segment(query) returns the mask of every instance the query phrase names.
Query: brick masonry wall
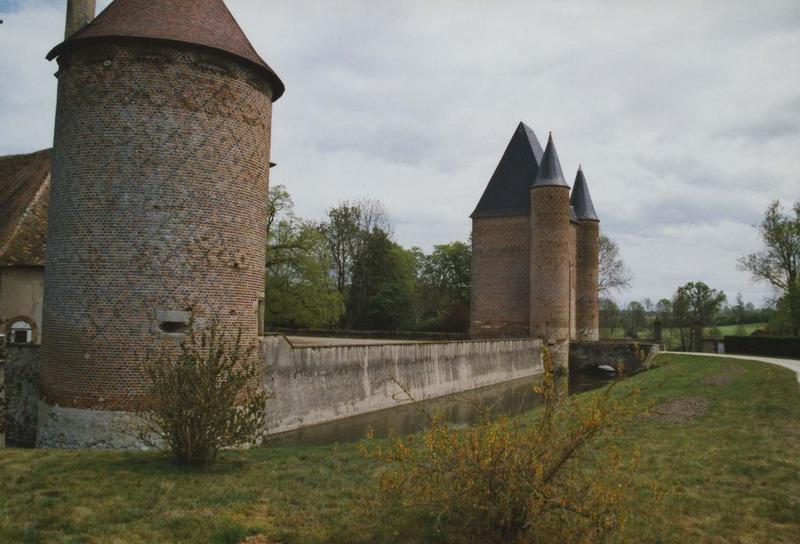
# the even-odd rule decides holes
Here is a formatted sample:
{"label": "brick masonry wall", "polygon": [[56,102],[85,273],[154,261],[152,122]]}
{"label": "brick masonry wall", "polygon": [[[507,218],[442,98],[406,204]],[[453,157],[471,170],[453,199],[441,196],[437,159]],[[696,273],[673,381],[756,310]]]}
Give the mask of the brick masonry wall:
{"label": "brick masonry wall", "polygon": [[599,293],[598,289],[599,273],[599,221],[582,220],[578,229],[576,252],[577,260],[577,304],[576,308],[577,318],[577,332],[576,339],[585,341],[594,340],[599,340]]}
{"label": "brick masonry wall", "polygon": [[[570,331],[570,254],[572,230],[569,217],[569,189],[565,187],[547,187],[534,188],[531,193],[530,314],[530,330],[532,336],[561,344],[569,341]],[[566,366],[566,359],[555,362]],[[567,354],[568,346],[564,346],[563,354]]]}
{"label": "brick masonry wall", "polygon": [[570,262],[569,268],[570,272],[569,284],[570,288],[569,293],[569,316],[570,328],[569,339],[575,339],[577,334],[577,290],[576,286],[577,278],[577,264],[576,251],[578,231],[578,224],[574,222],[570,221],[569,250],[568,254]]}
{"label": "brick masonry wall", "polygon": [[257,301],[263,295],[271,112],[270,91],[265,80],[250,69],[223,56],[190,47],[107,43],[80,46],[59,58],[60,63],[48,237],[41,375],[41,392],[46,403],[71,408],[131,410],[144,390],[146,361],[161,346],[174,350],[179,338],[158,331],[158,311],[188,311],[197,320],[218,319],[222,329],[230,333],[240,328],[245,342],[258,340]]}
{"label": "brick masonry wall", "polygon": [[529,308],[530,223],[528,216],[514,216],[510,217],[473,218],[472,237],[472,252],[471,335],[477,337],[528,336]]}

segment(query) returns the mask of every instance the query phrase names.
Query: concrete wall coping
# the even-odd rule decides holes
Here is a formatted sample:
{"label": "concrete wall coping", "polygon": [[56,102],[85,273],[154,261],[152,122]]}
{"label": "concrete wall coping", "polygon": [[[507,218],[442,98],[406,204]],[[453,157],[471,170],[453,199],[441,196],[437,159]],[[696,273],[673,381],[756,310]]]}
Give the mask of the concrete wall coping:
{"label": "concrete wall coping", "polygon": [[[310,346],[297,346],[290,341],[286,334],[282,333],[265,333],[263,337],[281,337],[294,349],[302,350],[309,349],[323,349],[349,347],[347,348],[364,347],[368,348],[389,346],[430,345],[469,344],[503,342],[521,342],[542,341],[538,338],[511,338],[456,340],[408,340],[388,339],[385,341],[353,338],[353,343],[331,344],[322,344]],[[356,343],[360,340],[367,341],[371,343]],[[343,340],[348,340],[348,338],[340,338]]]}

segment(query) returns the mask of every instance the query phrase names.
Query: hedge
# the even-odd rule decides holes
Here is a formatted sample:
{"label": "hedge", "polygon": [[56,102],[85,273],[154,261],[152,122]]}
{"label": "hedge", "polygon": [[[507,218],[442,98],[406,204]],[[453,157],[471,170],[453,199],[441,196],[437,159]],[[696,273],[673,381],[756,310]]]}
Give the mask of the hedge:
{"label": "hedge", "polygon": [[737,354],[763,355],[785,357],[791,357],[800,358],[800,337],[780,337],[758,336],[724,336],[724,348],[726,353]]}

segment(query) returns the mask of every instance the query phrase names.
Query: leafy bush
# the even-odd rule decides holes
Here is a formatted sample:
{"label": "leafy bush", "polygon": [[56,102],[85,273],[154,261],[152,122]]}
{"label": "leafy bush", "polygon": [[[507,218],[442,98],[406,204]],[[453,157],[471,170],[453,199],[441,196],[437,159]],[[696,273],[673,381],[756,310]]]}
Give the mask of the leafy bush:
{"label": "leafy bush", "polygon": [[600,394],[578,400],[561,392],[549,353],[545,353],[546,370],[543,385],[536,390],[544,399],[544,408],[525,424],[505,417],[492,419],[487,410],[479,424],[463,429],[452,428],[440,418],[433,417],[429,428],[417,437],[397,438],[389,445],[368,441],[362,447],[365,454],[390,463],[380,480],[384,496],[399,498],[405,506],[433,514],[441,530],[457,541],[497,542],[594,542],[624,525],[627,515],[626,489],[637,463],[637,453],[626,457],[609,440],[597,441],[620,431],[622,423],[637,413],[637,392],[615,396],[612,385]]}
{"label": "leafy bush", "polygon": [[208,331],[190,334],[180,345],[179,354],[166,350],[148,365],[148,374],[151,382],[145,399],[138,415],[142,424],[137,433],[138,437],[147,444],[173,455],[177,463],[198,466],[213,464],[221,449],[258,443],[262,437],[265,414],[265,404],[269,397],[261,385],[259,366],[254,354],[255,346],[242,346],[240,332],[232,343],[214,326]]}
{"label": "leafy bush", "polygon": [[800,337],[755,336],[755,332],[750,336],[725,336],[724,343],[726,353],[758,355],[786,357],[800,357]]}

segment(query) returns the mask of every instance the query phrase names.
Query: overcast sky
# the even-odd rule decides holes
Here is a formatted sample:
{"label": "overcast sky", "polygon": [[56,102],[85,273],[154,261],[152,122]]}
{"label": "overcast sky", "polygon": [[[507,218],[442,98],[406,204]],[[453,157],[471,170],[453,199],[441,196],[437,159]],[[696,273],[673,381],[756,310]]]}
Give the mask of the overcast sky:
{"label": "overcast sky", "polygon": [[[227,4],[261,55],[283,79],[288,90],[274,107],[272,184],[286,184],[302,217],[317,218],[338,201],[366,196],[383,201],[391,216],[399,244],[424,248],[469,237],[471,214],[519,120],[530,125],[543,143],[551,130],[569,183],[582,162],[603,230],[618,242],[634,276],[633,289],[616,297],[620,300],[667,297],[686,281],[701,280],[733,297],[741,290],[746,300],[760,305],[771,291],[736,270],[736,257],[760,247],[754,225],[771,199],[800,200],[800,6],[799,0],[643,1],[366,1],[228,0]],[[51,146],[57,66],[44,60],[45,53],[63,37],[64,1],[0,0],[0,154],[27,152]],[[98,10],[110,2],[98,0]]]}

